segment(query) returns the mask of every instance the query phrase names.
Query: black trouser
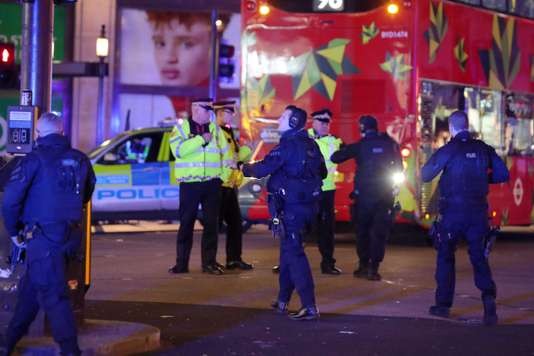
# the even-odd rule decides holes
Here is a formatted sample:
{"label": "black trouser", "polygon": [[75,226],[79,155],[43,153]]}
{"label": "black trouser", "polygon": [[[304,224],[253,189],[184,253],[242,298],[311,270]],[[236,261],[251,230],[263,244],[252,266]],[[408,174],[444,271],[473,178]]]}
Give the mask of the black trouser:
{"label": "black trouser", "polygon": [[242,247],[242,219],[238,199],[237,188],[221,187],[221,198],[220,221],[226,223],[226,258],[227,262],[237,261],[241,261]]}
{"label": "black trouser", "polygon": [[393,198],[388,198],[379,200],[359,197],[356,204],[357,220],[356,224],[357,230],[356,247],[361,266],[370,266],[373,268],[377,268],[384,258],[386,241],[389,236],[393,221],[394,214],[393,205]]}
{"label": "black trouser", "polygon": [[496,288],[488,261],[484,254],[485,248],[485,239],[489,231],[487,212],[487,208],[471,207],[466,205],[454,212],[448,212],[443,214],[437,230],[437,234],[434,238],[437,255],[435,278],[437,285],[435,296],[436,304],[440,306],[451,307],[453,303],[455,288],[455,252],[458,241],[463,238],[468,242],[468,252],[473,269],[475,284],[480,291],[482,299],[496,296]]}
{"label": "black trouser", "polygon": [[334,205],[335,201],[335,190],[331,190],[327,191],[323,191],[321,194],[320,200],[318,204],[318,215],[316,221],[316,230],[318,234],[318,244],[322,259],[321,266],[334,266],[336,261],[333,256],[334,252],[334,240],[335,218],[335,209]]}
{"label": "black trouser", "polygon": [[46,316],[50,323],[54,339],[60,346],[61,354],[80,355],[77,339],[77,333],[75,321],[68,295],[65,268],[65,256],[62,251],[49,249],[45,257],[36,259],[30,259],[27,265],[27,269],[18,286],[19,290],[17,302],[13,317],[9,324],[6,335],[8,354],[12,351],[18,342],[28,331],[30,325],[35,318],[40,308],[44,310]]}
{"label": "black trouser", "polygon": [[296,289],[300,297],[302,307],[309,307],[315,306],[314,284],[309,262],[303,248],[302,239],[302,231],[305,226],[310,223],[316,211],[316,204],[285,204],[283,214],[283,224],[285,233],[280,238],[280,264],[279,283],[280,287],[278,300],[285,303],[289,303],[292,293]]}
{"label": "black trouser", "polygon": [[202,266],[212,265],[216,262],[216,258],[218,241],[218,220],[220,205],[220,187],[221,183],[220,179],[214,179],[204,182],[180,183],[180,198],[179,215],[180,225],[177,237],[177,253],[176,264],[177,268],[184,270],[188,268],[190,255],[192,247],[194,224],[197,217],[198,207],[201,203],[203,225],[203,229],[201,247],[201,256]]}

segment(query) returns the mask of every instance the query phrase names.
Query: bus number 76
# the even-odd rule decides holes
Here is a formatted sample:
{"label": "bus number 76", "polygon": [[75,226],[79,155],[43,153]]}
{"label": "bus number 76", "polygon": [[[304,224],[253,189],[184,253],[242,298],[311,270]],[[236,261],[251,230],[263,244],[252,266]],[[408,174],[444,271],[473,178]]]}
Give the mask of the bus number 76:
{"label": "bus number 76", "polygon": [[317,0],[317,9],[320,10],[340,11],[343,10],[343,0]]}

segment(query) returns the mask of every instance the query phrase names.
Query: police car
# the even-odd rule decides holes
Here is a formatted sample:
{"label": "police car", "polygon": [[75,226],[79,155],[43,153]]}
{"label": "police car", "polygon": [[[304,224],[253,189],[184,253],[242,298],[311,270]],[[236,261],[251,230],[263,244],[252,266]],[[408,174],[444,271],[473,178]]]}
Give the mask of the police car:
{"label": "police car", "polygon": [[97,177],[97,181],[92,201],[93,220],[140,219],[176,219],[178,215],[179,193],[179,188],[173,173],[173,166],[174,156],[170,153],[169,140],[172,127],[157,127],[126,131],[103,143],[88,154]]}

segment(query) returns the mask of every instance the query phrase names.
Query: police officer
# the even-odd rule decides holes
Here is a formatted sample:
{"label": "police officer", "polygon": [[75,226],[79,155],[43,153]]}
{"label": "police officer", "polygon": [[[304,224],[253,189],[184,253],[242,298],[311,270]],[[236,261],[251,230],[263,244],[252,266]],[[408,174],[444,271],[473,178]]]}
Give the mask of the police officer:
{"label": "police officer", "polygon": [[218,275],[223,275],[223,266],[216,261],[218,238],[218,224],[219,218],[221,182],[227,180],[231,170],[222,163],[230,158],[229,146],[221,129],[217,126],[211,98],[192,100],[192,118],[185,120],[181,120],[173,129],[170,139],[170,148],[175,158],[174,174],[179,184],[180,190],[179,197],[180,201],[179,214],[180,225],[177,237],[177,253],[176,264],[168,270],[171,274],[189,273],[189,260],[192,247],[194,225],[197,215],[199,203],[202,207],[203,229],[201,248],[201,254],[202,272]]}
{"label": "police officer", "polygon": [[252,154],[251,150],[248,146],[239,144],[234,135],[232,126],[235,115],[235,101],[221,101],[214,103],[214,107],[217,117],[218,123],[230,147],[230,157],[224,164],[231,168],[231,173],[222,184],[221,193],[220,221],[226,223],[226,268],[230,270],[233,269],[250,270],[254,266],[242,260],[242,226],[243,222],[240,210],[237,191],[243,180],[243,174],[237,166],[249,160]]}
{"label": "police officer", "polygon": [[356,168],[353,197],[355,201],[355,213],[357,233],[357,252],[359,259],[359,266],[353,273],[355,277],[376,281],[380,280],[381,276],[378,272],[379,266],[383,259],[385,252],[385,245],[394,219],[394,187],[393,178],[394,174],[402,172],[402,163],[398,144],[387,135],[378,132],[377,120],[373,116],[364,115],[359,120],[362,138],[359,142],[345,146],[331,156],[331,160],[335,163],[340,163],[352,158],[356,161]]}
{"label": "police officer", "polygon": [[475,284],[481,291],[481,296],[484,308],[483,322],[487,325],[497,324],[496,303],[496,288],[485,253],[485,239],[489,234],[487,197],[489,184],[505,182],[509,179],[509,173],[504,163],[497,155],[492,147],[479,140],[472,139],[468,130],[468,118],[464,111],[454,111],[449,118],[449,129],[453,139],[434,153],[423,167],[421,173],[423,182],[429,182],[442,171],[439,183],[440,197],[439,205],[440,215],[434,236],[437,253],[437,263],[435,277],[437,285],[435,296],[436,304],[430,307],[429,313],[436,316],[448,317],[453,301],[455,286],[455,249],[459,238],[466,238],[469,247],[468,251],[475,275]]}
{"label": "police officer", "polygon": [[[6,185],[2,209],[5,226],[14,244],[26,248],[27,269],[25,274],[20,281],[18,298],[13,317],[9,324],[6,336],[8,354],[12,352],[16,344],[27,332],[39,309],[43,309],[50,323],[54,339],[59,345],[63,355],[80,355],[76,326],[68,295],[65,265],[66,257],[75,255],[80,245],[80,222],[82,218],[82,205],[90,200],[95,185],[95,176],[89,159],[81,152],[71,148],[68,139],[62,135],[63,128],[62,119],[52,113],[44,113],[37,122],[38,137],[35,149],[21,160],[12,173],[10,180]],[[20,241],[19,232],[23,226],[27,233],[27,241]]]}
{"label": "police officer", "polygon": [[319,147],[324,158],[328,173],[327,177],[323,180],[321,196],[319,203],[319,209],[315,224],[317,229],[319,250],[322,256],[321,269],[323,274],[339,275],[342,271],[335,264],[336,261],[333,256],[334,252],[335,207],[335,195],[336,189],[335,180],[335,176],[337,165],[330,160],[331,155],[341,147],[342,140],[330,134],[330,125],[332,118],[332,112],[328,109],[322,109],[311,114],[313,119],[312,128],[307,129],[309,136],[315,140]]}
{"label": "police officer", "polygon": [[316,306],[313,281],[309,264],[303,248],[301,231],[305,225],[311,223],[316,210],[316,204],[320,196],[322,180],[327,174],[325,163],[319,149],[313,140],[309,138],[304,128],[307,116],[305,111],[294,106],[288,106],[279,119],[280,143],[261,161],[251,164],[245,164],[243,168],[244,175],[260,178],[270,175],[267,185],[270,212],[277,218],[281,218],[284,232],[281,237],[280,246],[280,269],[279,280],[280,288],[277,300],[271,306],[280,313],[287,313],[287,307],[294,288],[301,298],[302,308],[298,311],[289,315],[293,320],[310,320],[319,318],[319,312]]}

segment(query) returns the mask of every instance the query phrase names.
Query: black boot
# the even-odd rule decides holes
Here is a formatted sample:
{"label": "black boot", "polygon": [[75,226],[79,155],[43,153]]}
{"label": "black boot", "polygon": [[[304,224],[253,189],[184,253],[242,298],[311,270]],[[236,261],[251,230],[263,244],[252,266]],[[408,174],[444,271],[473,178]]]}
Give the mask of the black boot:
{"label": "black boot", "polygon": [[276,300],[271,303],[271,308],[276,312],[280,314],[287,314],[288,312],[288,303],[282,302],[278,300]]}
{"label": "black boot", "polygon": [[360,261],[358,268],[353,272],[353,276],[357,278],[367,278],[368,266],[367,264],[364,264]]}
{"label": "black boot", "polygon": [[245,270],[249,270],[253,269],[253,265],[247,263],[242,260],[235,260],[237,261],[233,261],[227,262],[226,267],[226,269],[231,270],[236,269]]}
{"label": "black boot", "polygon": [[333,264],[334,263],[330,264],[322,263],[321,266],[321,271],[323,274],[336,275],[340,275],[342,271],[340,271],[342,270]]}
{"label": "black boot", "polygon": [[448,318],[450,313],[448,307],[444,306],[436,305],[434,305],[429,308],[429,314],[439,317],[446,318]]}
{"label": "black boot", "polygon": [[292,313],[289,314],[289,317],[293,320],[299,321],[310,320],[315,320],[319,319],[320,316],[318,308],[315,306],[311,306],[313,307],[302,307],[299,311]]}
{"label": "black boot", "polygon": [[379,281],[381,280],[381,276],[378,272],[378,265],[372,265],[368,268],[367,275],[367,279],[371,281]]}
{"label": "black boot", "polygon": [[497,324],[498,322],[498,317],[496,313],[496,307],[495,298],[493,297],[484,297],[483,300],[484,313],[483,320],[484,325],[488,326],[492,326]]}
{"label": "black boot", "polygon": [[279,274],[280,272],[280,266],[278,265],[276,265],[272,267],[272,272],[275,274]]}

